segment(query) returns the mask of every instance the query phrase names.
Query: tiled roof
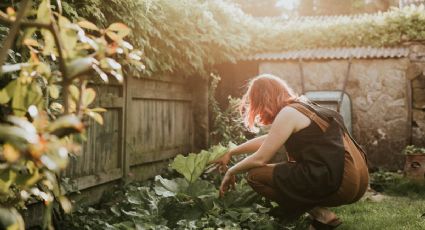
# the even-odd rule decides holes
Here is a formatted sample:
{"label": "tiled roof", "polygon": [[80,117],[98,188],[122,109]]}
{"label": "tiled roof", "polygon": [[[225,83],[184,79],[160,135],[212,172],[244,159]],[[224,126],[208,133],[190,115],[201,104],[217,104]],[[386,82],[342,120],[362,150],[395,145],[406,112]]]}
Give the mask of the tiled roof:
{"label": "tiled roof", "polygon": [[393,48],[384,48],[362,47],[357,47],[355,48],[343,48],[321,49],[313,49],[299,50],[289,51],[278,53],[266,53],[253,55],[241,59],[244,60],[294,60],[301,59],[305,60],[312,59],[349,59],[350,57],[354,59],[381,58],[398,58],[407,57],[409,53],[409,49],[401,47]]}
{"label": "tiled roof", "polygon": [[425,2],[424,0],[400,0],[399,3],[400,7],[401,7],[411,4],[419,5],[420,4],[424,4]]}

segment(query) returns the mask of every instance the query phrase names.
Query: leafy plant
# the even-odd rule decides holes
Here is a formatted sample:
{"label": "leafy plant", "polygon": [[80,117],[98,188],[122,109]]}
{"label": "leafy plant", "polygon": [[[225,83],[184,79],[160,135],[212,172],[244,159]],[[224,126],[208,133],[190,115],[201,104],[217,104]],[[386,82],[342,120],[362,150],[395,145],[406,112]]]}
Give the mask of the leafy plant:
{"label": "leafy plant", "polygon": [[171,168],[175,170],[179,173],[184,176],[186,180],[190,183],[192,183],[198,179],[204,171],[208,163],[217,159],[226,153],[230,148],[234,147],[234,143],[230,143],[228,149],[220,144],[215,146],[211,147],[209,151],[202,150],[200,153],[191,153],[186,156],[180,154],[175,158],[171,164]]}
{"label": "leafy plant", "polygon": [[68,165],[68,153],[79,153],[80,144],[74,140],[85,132],[85,120],[89,117],[102,124],[103,120],[100,113],[106,110],[92,106],[96,96],[95,90],[86,86],[95,80],[96,73],[101,80],[108,82],[110,76],[119,81],[123,81],[122,66],[115,60],[122,59],[140,59],[136,50],[124,39],[130,32],[128,27],[120,23],[115,23],[103,30],[88,21],[73,23],[61,14],[60,1],[56,1],[56,5],[52,5],[49,0],[37,1],[33,8],[32,0],[22,0],[17,11],[12,7],[7,8],[5,13],[0,11],[0,22],[10,27],[8,35],[4,38],[0,58],[1,75],[0,94],[0,207],[0,222],[3,228],[24,229],[22,219],[15,208],[23,208],[27,200],[41,200],[46,206],[44,216],[44,228],[52,228],[51,213],[55,201],[59,202],[64,211],[70,211],[71,204],[61,191],[59,184],[59,173]]}
{"label": "leafy plant", "polygon": [[412,145],[408,145],[408,147],[407,145],[403,151],[403,154],[408,155],[421,155],[425,154],[425,148],[421,147],[419,147]]}
{"label": "leafy plant", "polygon": [[[224,198],[218,198],[218,184],[203,179],[190,177],[186,178],[187,171],[193,171],[182,166],[180,172],[185,178],[165,178],[158,176],[152,181],[137,184],[130,184],[123,190],[117,190],[98,207],[83,208],[69,216],[64,225],[68,228],[107,229],[214,229],[293,229],[294,223],[286,223],[285,228],[277,219],[267,214],[274,205],[260,196],[252,190],[245,180],[238,182],[236,189],[228,192]],[[219,145],[201,153],[205,158],[217,156],[228,148]],[[180,156],[174,160],[181,163],[177,165],[191,165],[193,158]]]}
{"label": "leafy plant", "polygon": [[225,0],[209,1],[187,0],[174,1],[164,0],[111,0],[106,4],[99,0],[66,0],[66,12],[74,17],[82,17],[94,19],[98,24],[105,25],[111,21],[121,21],[130,26],[134,32],[130,40],[147,55],[143,62],[147,68],[146,72],[136,68],[129,71],[133,76],[152,75],[166,73],[188,76],[202,76],[207,77],[216,64],[235,61],[257,53],[274,52],[303,49],[353,47],[366,46],[380,47],[397,46],[407,42],[424,40],[425,36],[423,30],[425,20],[423,7],[408,7],[401,9],[395,8],[383,13],[366,15],[327,17],[312,17],[291,19],[273,18],[254,18],[245,14],[236,6]]}
{"label": "leafy plant", "polygon": [[221,109],[219,104],[215,98],[215,94],[218,84],[221,79],[218,75],[211,74],[209,91],[208,95],[209,107],[212,119],[211,138],[211,142],[215,144],[220,143],[228,143],[233,141],[237,143],[243,142],[247,140],[246,135],[246,129],[243,124],[241,117],[238,111],[238,108],[240,104],[240,99],[236,98],[229,97],[229,105],[225,110]]}

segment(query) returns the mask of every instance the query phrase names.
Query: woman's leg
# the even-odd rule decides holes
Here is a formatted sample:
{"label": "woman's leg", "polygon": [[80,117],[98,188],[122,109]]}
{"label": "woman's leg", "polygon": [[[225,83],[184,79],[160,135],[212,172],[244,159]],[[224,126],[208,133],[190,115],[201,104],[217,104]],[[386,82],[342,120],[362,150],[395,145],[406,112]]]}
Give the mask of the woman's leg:
{"label": "woman's leg", "polygon": [[252,187],[254,191],[255,191],[261,195],[271,200],[275,201],[279,203],[279,195],[274,185],[273,178],[273,172],[275,165],[276,164],[268,164],[268,165],[261,167],[259,167],[252,169],[248,172],[247,179],[248,184]]}
{"label": "woman's leg", "polygon": [[336,219],[337,217],[335,213],[324,207],[315,207],[315,208],[311,210],[308,212],[312,217],[320,222],[327,224],[328,223]]}

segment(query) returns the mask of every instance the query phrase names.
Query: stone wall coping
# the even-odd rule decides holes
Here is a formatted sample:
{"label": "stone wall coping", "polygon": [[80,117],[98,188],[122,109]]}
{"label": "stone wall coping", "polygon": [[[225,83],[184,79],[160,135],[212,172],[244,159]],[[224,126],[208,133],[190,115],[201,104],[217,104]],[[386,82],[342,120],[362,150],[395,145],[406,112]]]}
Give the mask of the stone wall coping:
{"label": "stone wall coping", "polygon": [[247,61],[271,61],[292,60],[296,60],[301,59],[305,60],[328,59],[347,59],[351,58],[356,59],[384,58],[401,58],[408,57],[410,52],[408,47],[387,47],[383,48],[365,47],[355,47],[351,48],[334,48],[310,49],[290,51],[283,52],[277,53],[265,53],[257,54],[249,56],[241,59]]}

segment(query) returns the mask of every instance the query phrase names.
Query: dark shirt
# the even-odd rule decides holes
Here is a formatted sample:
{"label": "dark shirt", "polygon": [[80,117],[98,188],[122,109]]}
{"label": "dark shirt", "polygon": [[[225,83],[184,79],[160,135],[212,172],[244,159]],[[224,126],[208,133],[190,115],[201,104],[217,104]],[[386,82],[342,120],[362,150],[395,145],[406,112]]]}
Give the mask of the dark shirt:
{"label": "dark shirt", "polygon": [[342,138],[343,130],[340,124],[341,118],[339,114],[332,110],[309,103],[309,104],[301,103],[306,107],[328,122],[329,126],[324,133],[314,121],[307,127],[291,135],[286,142],[285,145],[289,155],[297,162],[280,164],[275,167],[274,174],[274,182],[280,192],[283,201],[289,201],[292,203],[311,205],[318,204],[322,200],[336,192],[339,188],[341,184],[344,171],[344,163],[345,151]]}

